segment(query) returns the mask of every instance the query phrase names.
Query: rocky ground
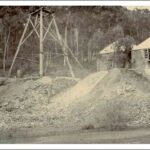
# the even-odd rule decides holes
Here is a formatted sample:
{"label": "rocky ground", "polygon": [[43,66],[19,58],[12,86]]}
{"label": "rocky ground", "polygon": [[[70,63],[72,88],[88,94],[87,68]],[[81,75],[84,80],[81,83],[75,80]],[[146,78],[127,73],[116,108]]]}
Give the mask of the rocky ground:
{"label": "rocky ground", "polygon": [[150,82],[148,78],[132,70],[118,69],[112,69],[114,70],[94,73],[81,80],[76,78],[62,77],[52,78],[47,76],[39,79],[13,79],[4,85],[0,85],[0,132],[4,133],[8,131],[18,131],[23,129],[44,128],[48,127],[57,130],[77,130],[92,129],[115,130],[119,130],[137,127],[149,127],[150,123],[150,88],[149,86]]}
{"label": "rocky ground", "polygon": [[5,130],[17,128],[31,128],[37,126],[44,126],[52,124],[53,120],[57,119],[50,116],[48,116],[47,106],[51,104],[50,99],[61,91],[64,91],[71,86],[72,86],[77,83],[78,79],[69,78],[65,77],[52,78],[48,77],[44,77],[40,79],[30,80],[32,79],[23,80],[25,79],[17,79],[7,84],[0,87],[0,119],[1,121],[0,126],[0,130]]}

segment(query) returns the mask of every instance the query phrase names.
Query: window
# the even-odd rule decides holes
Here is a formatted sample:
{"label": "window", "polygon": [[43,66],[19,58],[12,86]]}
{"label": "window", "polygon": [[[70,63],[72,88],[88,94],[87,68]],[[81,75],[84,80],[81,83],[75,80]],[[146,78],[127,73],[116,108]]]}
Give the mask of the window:
{"label": "window", "polygon": [[144,50],[145,58],[149,58],[149,54],[148,51],[149,53],[148,49],[146,49]]}
{"label": "window", "polygon": [[148,59],[150,62],[150,49],[148,49],[148,56],[149,54]]}
{"label": "window", "polygon": [[150,49],[145,49],[144,52],[145,58],[149,59],[147,60],[150,61]]}

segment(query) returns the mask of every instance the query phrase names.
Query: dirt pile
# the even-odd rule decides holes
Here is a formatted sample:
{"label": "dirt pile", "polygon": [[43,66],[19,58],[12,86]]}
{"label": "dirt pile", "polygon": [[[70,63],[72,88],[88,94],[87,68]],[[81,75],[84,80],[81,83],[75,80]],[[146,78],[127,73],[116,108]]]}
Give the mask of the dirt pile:
{"label": "dirt pile", "polygon": [[81,80],[70,78],[61,77],[52,79],[48,77],[44,77],[38,80],[17,81],[12,83],[5,86],[0,86],[0,117],[1,121],[0,126],[0,130],[12,128],[24,128],[43,127],[47,126],[51,127],[55,127],[63,130],[65,128],[70,129],[93,128],[104,128],[117,129],[135,126],[150,126],[150,83],[149,79],[138,73],[132,70],[118,69],[114,69],[108,72],[103,71],[92,74]]}
{"label": "dirt pile", "polygon": [[54,119],[49,116],[48,117],[48,112],[46,107],[50,102],[51,97],[52,97],[61,91],[63,91],[71,86],[72,86],[77,83],[78,79],[69,78],[63,77],[53,78],[53,79],[49,77],[43,77],[43,78],[36,80],[26,80],[28,81],[20,80],[16,80],[16,81],[6,85],[0,87],[0,119],[1,121],[0,126],[0,130],[3,129],[1,130],[12,128],[26,127],[43,126],[47,124],[51,124],[53,120]]}
{"label": "dirt pile", "polygon": [[94,73],[88,76],[79,82],[74,86],[66,91],[67,92],[62,92],[54,97],[51,101],[55,102],[56,107],[60,106],[61,107],[65,107],[71,104],[76,102],[77,100],[81,101],[84,96],[85,96],[92,91],[95,87],[104,77],[108,72],[106,71],[101,71],[103,72]]}
{"label": "dirt pile", "polygon": [[149,84],[150,86],[150,81],[142,75],[132,70],[125,70],[113,69],[107,74],[105,76],[93,89],[93,90],[80,100],[70,104],[68,107],[69,112],[68,112],[70,120],[72,117],[75,124],[79,125],[83,127],[92,125],[96,127],[117,128],[123,128],[127,126],[138,126],[136,127],[143,126],[150,126],[150,89]]}

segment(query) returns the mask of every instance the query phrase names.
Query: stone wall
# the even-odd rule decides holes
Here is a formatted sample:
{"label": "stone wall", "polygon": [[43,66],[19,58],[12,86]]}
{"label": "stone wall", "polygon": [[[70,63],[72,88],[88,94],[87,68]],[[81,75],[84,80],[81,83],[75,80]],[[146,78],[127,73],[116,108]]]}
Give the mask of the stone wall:
{"label": "stone wall", "polygon": [[[140,72],[146,69],[150,68],[150,64],[148,64],[148,59],[145,58],[144,54],[144,50],[134,50],[136,51],[132,51],[131,54],[131,68],[135,69],[140,71]],[[117,67],[120,68],[122,68],[121,64],[117,63],[114,67],[113,59],[112,61],[113,55],[113,53],[109,53],[107,54],[98,55],[100,56],[97,58],[97,71],[109,70],[109,69]]]}
{"label": "stone wall", "polygon": [[142,71],[142,70],[146,70],[144,69],[146,68],[148,64],[147,60],[144,56],[144,50],[134,50],[136,51],[132,51],[132,68]]}
{"label": "stone wall", "polygon": [[107,53],[109,54],[104,54],[99,56],[97,59],[97,71],[102,71],[111,69],[113,65],[112,57],[113,53]]}

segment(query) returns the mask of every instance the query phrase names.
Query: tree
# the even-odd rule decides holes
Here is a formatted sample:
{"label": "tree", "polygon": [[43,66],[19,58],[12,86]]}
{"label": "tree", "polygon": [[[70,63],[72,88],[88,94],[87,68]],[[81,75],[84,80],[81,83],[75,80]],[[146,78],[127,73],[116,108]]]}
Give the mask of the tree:
{"label": "tree", "polygon": [[91,61],[93,52],[98,52],[101,48],[102,46],[103,48],[104,40],[103,41],[104,33],[100,30],[102,29],[97,29],[96,33],[95,31],[93,35],[89,40],[88,43],[88,51],[87,52],[88,56],[88,60]]}
{"label": "tree", "polygon": [[117,41],[114,45],[114,49],[115,49],[113,60],[114,60],[114,64],[117,66],[125,68],[126,67],[130,67],[131,63],[131,51],[135,42],[135,41],[132,37],[128,36],[124,37],[126,38],[122,38]]}

